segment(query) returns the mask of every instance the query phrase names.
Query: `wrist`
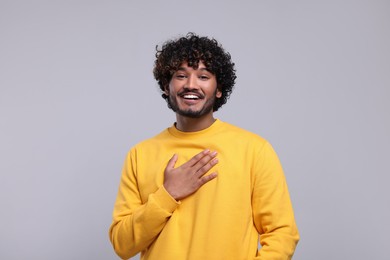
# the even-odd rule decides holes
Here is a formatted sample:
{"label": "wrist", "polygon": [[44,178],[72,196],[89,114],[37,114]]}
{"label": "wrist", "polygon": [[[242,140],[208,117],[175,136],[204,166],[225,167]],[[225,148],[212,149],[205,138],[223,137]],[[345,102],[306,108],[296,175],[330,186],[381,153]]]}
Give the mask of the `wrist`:
{"label": "wrist", "polygon": [[177,194],[177,193],[173,191],[169,185],[163,184],[163,187],[169,195],[170,197],[176,201],[177,201],[181,200],[178,198],[180,198]]}

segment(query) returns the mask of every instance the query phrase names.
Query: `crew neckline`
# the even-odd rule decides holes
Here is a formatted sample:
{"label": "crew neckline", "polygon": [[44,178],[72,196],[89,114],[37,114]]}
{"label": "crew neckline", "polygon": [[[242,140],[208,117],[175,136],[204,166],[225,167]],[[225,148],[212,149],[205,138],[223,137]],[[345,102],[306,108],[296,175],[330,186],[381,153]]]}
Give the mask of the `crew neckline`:
{"label": "crew neckline", "polygon": [[198,131],[190,132],[186,132],[178,130],[175,125],[177,123],[175,123],[170,127],[167,129],[170,134],[176,137],[181,138],[196,138],[200,136],[209,135],[214,134],[220,127],[223,123],[223,122],[218,119],[216,119],[210,126],[202,130]]}

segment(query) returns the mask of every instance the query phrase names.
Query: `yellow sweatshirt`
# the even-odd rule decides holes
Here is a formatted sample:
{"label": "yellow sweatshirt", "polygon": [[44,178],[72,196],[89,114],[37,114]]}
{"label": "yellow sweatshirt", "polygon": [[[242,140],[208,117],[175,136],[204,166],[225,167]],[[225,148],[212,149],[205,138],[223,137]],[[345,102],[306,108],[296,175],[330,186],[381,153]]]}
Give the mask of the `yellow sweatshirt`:
{"label": "yellow sweatshirt", "polygon": [[[292,207],[283,171],[277,156],[269,143],[259,136],[224,122],[217,120],[208,128],[198,132],[181,132],[173,126],[165,130],[156,136],[140,143],[131,149],[126,158],[113,214],[113,221],[109,231],[111,241],[116,252],[124,260],[141,252],[141,259],[155,260],[238,260],[259,259],[266,260],[291,259],[299,238]],[[178,202],[173,199],[163,187],[164,170],[169,160],[174,154],[178,154],[176,168],[204,149],[218,152],[219,163],[209,172],[218,171],[218,177],[202,186],[197,192]],[[261,249],[257,249],[260,238]]]}

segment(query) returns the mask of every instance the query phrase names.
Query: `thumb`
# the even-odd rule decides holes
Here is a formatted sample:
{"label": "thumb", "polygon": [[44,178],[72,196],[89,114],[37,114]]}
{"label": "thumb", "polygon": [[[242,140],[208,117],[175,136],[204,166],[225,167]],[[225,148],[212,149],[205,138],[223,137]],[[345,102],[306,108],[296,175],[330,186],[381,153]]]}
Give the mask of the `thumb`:
{"label": "thumb", "polygon": [[167,169],[173,169],[176,163],[178,158],[177,154],[174,154],[170,160],[169,161],[167,165]]}

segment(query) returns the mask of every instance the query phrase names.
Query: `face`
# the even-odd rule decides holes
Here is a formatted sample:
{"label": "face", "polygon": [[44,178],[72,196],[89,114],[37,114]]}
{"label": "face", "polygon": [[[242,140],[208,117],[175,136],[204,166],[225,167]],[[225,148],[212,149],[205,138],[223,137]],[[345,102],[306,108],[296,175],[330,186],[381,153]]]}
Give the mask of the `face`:
{"label": "face", "polygon": [[207,70],[206,66],[200,61],[197,69],[190,67],[185,61],[173,75],[166,93],[169,97],[169,102],[172,109],[178,114],[185,117],[198,118],[208,114],[212,115],[214,103],[216,98],[220,98],[222,94],[217,88],[217,82],[214,74]]}

